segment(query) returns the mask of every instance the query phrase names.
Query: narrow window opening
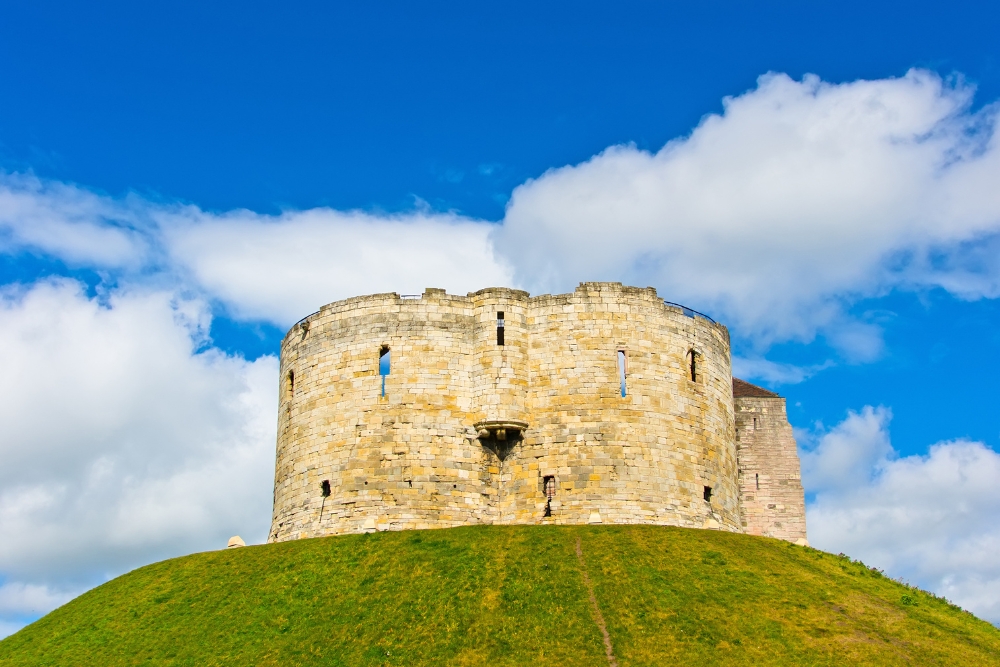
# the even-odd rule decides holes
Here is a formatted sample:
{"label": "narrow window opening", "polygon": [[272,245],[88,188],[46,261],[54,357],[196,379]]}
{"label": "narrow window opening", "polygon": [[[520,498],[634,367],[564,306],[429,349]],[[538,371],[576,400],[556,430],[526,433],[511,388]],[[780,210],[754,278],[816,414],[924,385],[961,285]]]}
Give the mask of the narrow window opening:
{"label": "narrow window opening", "polygon": [[331,488],[329,480],[323,480],[321,483],[321,491],[322,499],[320,517],[320,521],[322,521],[325,508],[325,502],[327,498],[331,495]]}
{"label": "narrow window opening", "polygon": [[381,377],[381,396],[385,397],[385,379],[390,373],[390,348],[384,345],[380,348],[379,359],[379,374]]}
{"label": "narrow window opening", "polygon": [[708,486],[704,486],[703,497],[706,502],[711,502],[712,491],[712,487]]}
{"label": "narrow window opening", "polygon": [[549,518],[552,514],[551,509],[551,503],[555,494],[555,480],[554,476],[545,476],[543,479],[543,488],[546,499],[546,506],[544,516]]}
{"label": "narrow window opening", "polygon": [[760,489],[759,476],[759,474],[755,474],[755,478],[756,488],[758,490]]}
{"label": "narrow window opening", "polygon": [[617,354],[620,386],[620,393],[623,398],[627,396],[626,378],[627,374],[627,358],[625,350],[618,350]]}
{"label": "narrow window opening", "polygon": [[289,397],[294,396],[295,386],[295,382],[294,371],[289,370],[288,375],[288,393]]}
{"label": "narrow window opening", "polygon": [[697,361],[698,353],[693,349],[689,351],[690,365],[689,369],[690,373],[690,379],[693,381],[697,381],[698,368],[697,367]]}
{"label": "narrow window opening", "polygon": [[497,346],[504,346],[505,342],[504,341],[505,324],[504,311],[497,311]]}
{"label": "narrow window opening", "polygon": [[756,430],[758,426],[758,419],[757,417],[753,417],[753,426],[754,430]]}

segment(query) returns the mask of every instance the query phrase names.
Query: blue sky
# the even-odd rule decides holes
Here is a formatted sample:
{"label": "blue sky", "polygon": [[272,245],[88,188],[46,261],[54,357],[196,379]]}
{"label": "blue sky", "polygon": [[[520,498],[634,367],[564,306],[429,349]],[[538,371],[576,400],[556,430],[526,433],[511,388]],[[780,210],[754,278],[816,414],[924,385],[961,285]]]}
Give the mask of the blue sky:
{"label": "blue sky", "polygon": [[[1000,570],[989,562],[1000,541],[999,496],[981,493],[1000,449],[994,378],[1000,370],[1000,213],[995,122],[1000,91],[1000,13],[985,3],[544,3],[213,4],[57,3],[5,3],[0,28],[0,347],[7,364],[4,457],[13,462],[0,477],[0,528],[15,539],[0,549],[0,634],[9,632],[61,601],[132,566],[220,543],[235,532],[252,541],[266,534],[273,458],[274,356],[286,327],[326,302],[359,293],[441,286],[457,293],[503,282],[539,292],[568,290],[581,279],[656,285],[663,297],[709,313],[732,328],[736,372],[785,395],[803,451],[813,544],[854,554],[1000,621]],[[75,525],[76,560],[45,557],[45,541],[26,536],[30,525],[46,536]],[[885,524],[903,515],[928,527],[926,540],[887,542]],[[203,489],[222,478],[243,489],[223,499]],[[51,457],[75,462],[49,471]],[[73,505],[62,520],[54,508]]]}

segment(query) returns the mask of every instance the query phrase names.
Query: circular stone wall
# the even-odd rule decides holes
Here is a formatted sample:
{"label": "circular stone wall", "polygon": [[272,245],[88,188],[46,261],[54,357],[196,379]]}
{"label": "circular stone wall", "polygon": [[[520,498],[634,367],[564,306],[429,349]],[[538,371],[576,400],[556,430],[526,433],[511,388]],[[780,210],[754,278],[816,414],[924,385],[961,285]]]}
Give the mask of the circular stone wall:
{"label": "circular stone wall", "polygon": [[[480,523],[652,523],[740,530],[729,340],[725,327],[663,302],[652,289],[629,288],[616,283],[583,283],[573,294],[532,296],[517,290],[491,288],[460,297],[429,289],[418,299],[382,293],[329,304],[290,330],[281,346],[281,383],[273,521],[270,541],[361,531],[440,527]],[[625,359],[625,396],[621,395],[620,360]],[[388,352],[388,375],[379,361]],[[498,341],[502,313],[503,345]]]}

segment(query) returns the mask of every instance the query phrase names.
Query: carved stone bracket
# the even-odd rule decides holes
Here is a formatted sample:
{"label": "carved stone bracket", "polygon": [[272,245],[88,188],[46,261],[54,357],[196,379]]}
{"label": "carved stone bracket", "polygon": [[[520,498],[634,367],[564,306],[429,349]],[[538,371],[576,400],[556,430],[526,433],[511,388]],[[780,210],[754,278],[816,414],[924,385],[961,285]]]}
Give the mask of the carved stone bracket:
{"label": "carved stone bracket", "polygon": [[485,440],[491,438],[500,441],[517,438],[528,426],[527,422],[516,420],[485,420],[475,423],[474,427],[478,433],[478,437]]}

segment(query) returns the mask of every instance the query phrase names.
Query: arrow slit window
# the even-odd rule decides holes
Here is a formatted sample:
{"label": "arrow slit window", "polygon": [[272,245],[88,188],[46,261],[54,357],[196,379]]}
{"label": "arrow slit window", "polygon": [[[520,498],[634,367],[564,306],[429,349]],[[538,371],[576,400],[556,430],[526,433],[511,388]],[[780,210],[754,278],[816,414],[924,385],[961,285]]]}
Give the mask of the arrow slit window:
{"label": "arrow slit window", "polygon": [[618,366],[620,385],[620,393],[621,397],[627,397],[626,377],[628,372],[627,363],[628,361],[626,351],[620,348],[617,353]]}
{"label": "arrow slit window", "polygon": [[379,374],[381,377],[381,396],[385,397],[385,379],[390,373],[390,350],[388,346],[383,345],[380,349],[379,358]]}
{"label": "arrow slit window", "polygon": [[546,499],[546,504],[544,516],[548,517],[552,515],[551,508],[551,503],[554,498],[556,489],[556,485],[554,476],[545,476],[543,480],[543,488]]}

